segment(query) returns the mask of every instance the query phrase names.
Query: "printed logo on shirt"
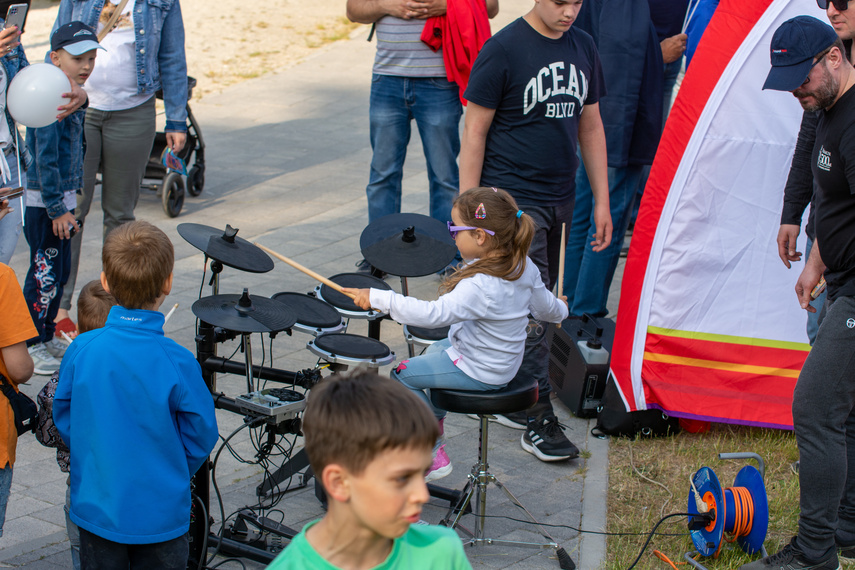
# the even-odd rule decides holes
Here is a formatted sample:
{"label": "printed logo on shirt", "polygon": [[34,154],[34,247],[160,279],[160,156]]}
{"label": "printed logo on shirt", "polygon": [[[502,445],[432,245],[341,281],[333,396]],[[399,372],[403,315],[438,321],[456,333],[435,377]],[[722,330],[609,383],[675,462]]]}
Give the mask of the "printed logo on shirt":
{"label": "printed logo on shirt", "polygon": [[142,322],[142,319],[137,317],[132,317],[120,316],[118,317],[122,320],[133,322]]}
{"label": "printed logo on shirt", "polygon": [[821,146],[818,156],[817,163],[817,167],[825,171],[830,171],[832,166],[831,159],[831,154]]}
{"label": "printed logo on shirt", "polygon": [[851,329],[854,328],[855,328],[855,318],[849,318],[846,323],[847,327]]}
{"label": "printed logo on shirt", "polygon": [[547,102],[548,99],[564,95],[568,95],[577,99],[579,109],[587,98],[588,82],[584,73],[576,68],[575,64],[569,64],[569,69],[565,71],[565,63],[560,60],[542,68],[528,82],[524,91],[523,102],[523,114],[526,115],[536,108],[538,103],[546,103],[546,117],[553,118],[568,118],[573,117],[577,106],[575,102]]}
{"label": "printed logo on shirt", "polygon": [[55,248],[47,248],[44,252],[45,256],[50,259],[51,259],[55,258],[58,254],[58,250]]}

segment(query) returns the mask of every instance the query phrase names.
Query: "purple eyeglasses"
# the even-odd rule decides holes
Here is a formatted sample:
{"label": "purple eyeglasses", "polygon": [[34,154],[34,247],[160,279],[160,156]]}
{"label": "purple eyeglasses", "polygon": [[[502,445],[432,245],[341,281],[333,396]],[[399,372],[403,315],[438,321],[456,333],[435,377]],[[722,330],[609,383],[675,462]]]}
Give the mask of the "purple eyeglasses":
{"label": "purple eyeglasses", "polygon": [[475,227],[465,226],[459,226],[451,225],[454,223],[448,220],[447,227],[452,239],[456,239],[457,234],[461,231],[481,229],[489,235],[494,236],[495,232],[487,229]]}

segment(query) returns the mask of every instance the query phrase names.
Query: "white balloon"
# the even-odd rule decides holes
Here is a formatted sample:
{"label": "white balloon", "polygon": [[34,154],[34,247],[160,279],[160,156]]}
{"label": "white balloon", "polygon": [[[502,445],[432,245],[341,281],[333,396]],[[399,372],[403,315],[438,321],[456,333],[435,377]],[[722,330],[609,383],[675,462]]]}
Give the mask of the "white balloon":
{"label": "white balloon", "polygon": [[71,92],[71,84],[64,72],[54,65],[46,63],[34,63],[17,72],[7,90],[7,108],[15,121],[28,127],[37,128],[48,126],[56,121],[58,107],[68,102],[61,94]]}

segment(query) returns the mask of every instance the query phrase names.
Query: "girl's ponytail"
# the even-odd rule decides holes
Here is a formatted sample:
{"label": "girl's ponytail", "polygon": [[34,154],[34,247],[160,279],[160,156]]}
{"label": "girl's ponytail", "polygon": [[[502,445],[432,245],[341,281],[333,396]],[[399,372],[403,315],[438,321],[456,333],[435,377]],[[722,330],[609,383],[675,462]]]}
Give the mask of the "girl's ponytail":
{"label": "girl's ponytail", "polygon": [[475,262],[460,268],[441,284],[440,293],[451,291],[461,280],[479,273],[483,273],[512,281],[520,278],[524,272],[527,254],[536,230],[534,220],[519,209],[514,199],[505,191],[497,188],[477,187],[460,194],[453,203],[463,224],[492,231],[494,235],[487,235],[490,254]]}

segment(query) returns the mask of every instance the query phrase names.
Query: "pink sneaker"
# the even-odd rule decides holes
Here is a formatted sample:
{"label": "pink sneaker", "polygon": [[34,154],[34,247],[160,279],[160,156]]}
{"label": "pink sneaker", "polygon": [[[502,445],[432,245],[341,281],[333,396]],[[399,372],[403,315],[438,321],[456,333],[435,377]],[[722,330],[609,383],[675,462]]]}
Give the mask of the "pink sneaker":
{"label": "pink sneaker", "polygon": [[445,445],[443,444],[438,449],[433,459],[433,461],[425,477],[425,481],[430,482],[445,477],[451,473],[454,467],[445,451]]}

